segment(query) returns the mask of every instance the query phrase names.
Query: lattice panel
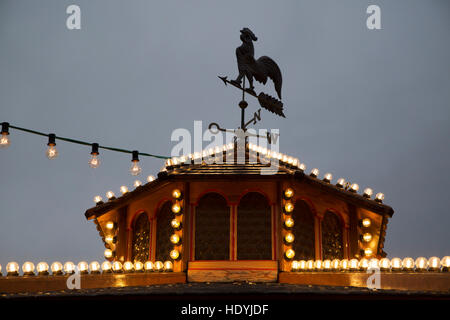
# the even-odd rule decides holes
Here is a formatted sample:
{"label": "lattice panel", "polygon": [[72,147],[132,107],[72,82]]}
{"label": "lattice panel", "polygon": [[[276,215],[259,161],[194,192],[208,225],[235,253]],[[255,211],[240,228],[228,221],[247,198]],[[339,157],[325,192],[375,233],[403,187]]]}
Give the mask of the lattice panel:
{"label": "lattice panel", "polygon": [[292,232],[295,238],[293,245],[293,250],[296,252],[295,259],[300,260],[306,260],[315,259],[315,239],[314,216],[306,202],[300,200],[295,203],[294,210],[292,213],[292,218],[294,221],[294,226]]}
{"label": "lattice panel", "polygon": [[226,201],[221,195],[214,193],[209,193],[202,197],[196,210],[195,217],[195,260],[229,260],[230,236],[230,209],[227,205]]}
{"label": "lattice panel", "polygon": [[253,192],[247,194],[242,198],[238,207],[237,220],[237,260],[272,260],[271,220],[271,209],[265,197],[258,193]]}
{"label": "lattice panel", "polygon": [[135,222],[133,231],[132,250],[132,261],[138,261],[144,262],[149,260],[150,236],[150,225],[147,214],[143,213],[138,216]]}
{"label": "lattice panel", "polygon": [[342,225],[339,217],[335,214],[331,212],[326,212],[323,220],[322,221],[322,241],[323,255],[323,259],[343,259],[343,238]]}
{"label": "lattice panel", "polygon": [[173,245],[170,241],[170,237],[173,232],[171,225],[171,220],[173,219],[174,215],[171,210],[172,203],[169,201],[163,205],[158,213],[156,223],[156,256],[155,254],[156,261],[165,261],[170,260],[170,251],[173,249]]}

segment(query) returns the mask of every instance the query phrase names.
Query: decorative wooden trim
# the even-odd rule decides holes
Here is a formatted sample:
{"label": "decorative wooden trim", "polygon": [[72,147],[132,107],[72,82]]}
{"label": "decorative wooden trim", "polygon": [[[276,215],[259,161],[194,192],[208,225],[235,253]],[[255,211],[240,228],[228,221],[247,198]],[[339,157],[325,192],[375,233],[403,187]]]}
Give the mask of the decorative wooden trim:
{"label": "decorative wooden trim", "polygon": [[[388,273],[380,272],[380,289],[391,290],[429,291],[438,292],[450,292],[450,273],[416,273],[412,272]],[[279,282],[284,283],[306,285],[316,285],[336,287],[342,286],[343,287],[362,287],[367,288],[367,280],[371,273],[359,272],[280,272],[279,277]]]}
{"label": "decorative wooden trim", "polygon": [[[153,273],[114,274],[101,274],[95,275],[91,274],[85,275],[80,275],[81,279],[81,288],[86,289],[135,286],[145,286],[159,284],[186,283],[186,273],[179,273],[175,272],[165,273],[158,273]],[[0,292],[7,293],[42,292],[68,290],[66,282],[69,276],[35,276],[31,277],[0,277]]]}
{"label": "decorative wooden trim", "polygon": [[189,262],[187,276],[189,282],[227,282],[242,281],[265,282],[276,282],[278,277],[278,261],[274,260],[243,260],[239,261],[197,261]]}

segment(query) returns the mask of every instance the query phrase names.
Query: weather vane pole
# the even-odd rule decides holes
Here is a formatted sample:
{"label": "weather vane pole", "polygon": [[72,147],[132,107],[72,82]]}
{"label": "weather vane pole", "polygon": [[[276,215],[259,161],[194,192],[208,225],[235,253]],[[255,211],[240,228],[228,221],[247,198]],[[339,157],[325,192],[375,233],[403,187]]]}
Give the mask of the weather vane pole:
{"label": "weather vane pole", "polygon": [[[281,72],[277,64],[270,57],[263,56],[256,60],[254,57],[254,50],[253,41],[257,41],[257,38],[249,28],[242,28],[240,37],[242,44],[236,50],[236,54],[239,73],[235,80],[228,80],[226,76],[219,76],[225,85],[230,84],[242,91],[242,100],[238,103],[241,110],[241,123],[240,128],[245,132],[250,124],[255,124],[261,120],[260,108],[249,121],[245,122],[245,110],[249,104],[245,100],[245,93],[258,99],[260,106],[269,111],[281,117],[285,117],[283,110],[283,103],[279,100],[269,95],[262,92],[258,94],[254,91],[253,79],[265,85],[269,77],[273,81],[278,98],[281,99],[282,77]],[[215,126],[217,130],[224,131],[228,131],[222,128],[216,123],[211,123],[208,128],[213,132],[212,128]],[[249,88],[245,88],[245,81],[246,77],[249,83]],[[269,134],[267,137],[270,143]]]}

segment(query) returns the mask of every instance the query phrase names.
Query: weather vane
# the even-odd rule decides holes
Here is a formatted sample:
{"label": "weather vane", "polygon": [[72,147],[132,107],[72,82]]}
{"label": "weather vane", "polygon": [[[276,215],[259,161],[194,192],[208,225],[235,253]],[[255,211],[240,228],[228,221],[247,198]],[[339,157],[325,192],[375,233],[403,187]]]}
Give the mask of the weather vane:
{"label": "weather vane", "polygon": [[[258,99],[260,105],[267,110],[281,117],[285,117],[283,110],[283,103],[276,98],[262,92],[258,94],[254,91],[253,79],[265,85],[269,77],[273,81],[278,98],[281,99],[282,79],[281,71],[276,63],[269,56],[262,56],[255,61],[253,41],[257,41],[257,38],[249,28],[242,28],[240,37],[242,44],[236,50],[236,54],[239,73],[235,80],[228,80],[226,76],[219,76],[225,85],[230,84],[242,91],[242,100],[238,103],[241,110],[241,124],[239,129],[245,133],[250,124],[255,124],[261,120],[261,109],[259,109],[249,121],[245,122],[245,110],[248,104],[245,100],[245,93]],[[209,129],[213,134],[219,131],[229,131],[220,127],[216,122],[209,125]],[[273,136],[268,133],[266,137],[271,144]],[[245,81],[246,77],[249,83],[249,87],[245,88]],[[247,133],[247,136],[252,135]]]}

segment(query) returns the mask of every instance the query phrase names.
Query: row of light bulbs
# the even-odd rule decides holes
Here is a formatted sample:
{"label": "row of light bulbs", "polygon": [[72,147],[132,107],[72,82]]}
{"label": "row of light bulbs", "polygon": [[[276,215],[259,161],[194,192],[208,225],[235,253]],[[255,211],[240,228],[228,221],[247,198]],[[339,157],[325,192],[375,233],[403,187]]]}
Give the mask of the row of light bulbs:
{"label": "row of light bulbs", "polygon": [[[169,158],[165,163],[166,167],[181,165],[191,161],[194,162],[203,158],[216,156],[233,149],[235,144],[231,143],[218,147],[210,148],[201,152],[196,152],[185,156]],[[291,157],[287,155],[274,151],[268,150],[267,148],[256,145],[257,144],[248,143],[248,149],[259,154],[269,159],[276,159],[285,164],[302,171],[306,171],[306,165],[300,162],[298,158]],[[359,189],[359,185],[356,183],[349,184],[344,178],[337,179],[336,186],[339,188],[344,188],[350,192],[357,193]],[[374,192],[370,187],[363,190],[363,197],[369,199],[373,196]],[[326,173],[323,178],[323,182],[331,183],[333,176],[331,173]],[[381,203],[385,197],[383,193],[376,193],[374,200]],[[309,174],[316,179],[319,175],[319,169],[313,168]]]}
{"label": "row of light bulbs", "polygon": [[[56,135],[53,133],[49,133],[48,138],[47,149],[45,153],[48,159],[52,160],[58,157],[59,153],[56,147]],[[99,143],[91,143],[91,157],[88,163],[91,168],[96,168],[100,166],[101,162],[99,158]],[[10,146],[9,131],[9,123],[3,121],[2,126],[0,140],[0,148],[6,148]],[[132,164],[130,168],[130,172],[133,176],[137,176],[141,173],[142,169],[139,164],[139,153],[136,149],[130,153],[132,153]]]}
{"label": "row of light bulbs", "polygon": [[378,268],[382,271],[405,271],[410,272],[414,271],[419,272],[423,272],[427,271],[436,272],[440,271],[445,272],[450,271],[450,256],[446,256],[441,259],[437,257],[432,257],[428,259],[420,257],[415,260],[408,257],[403,259],[397,258],[390,259],[386,258],[379,259],[375,258],[371,259],[349,259],[319,260],[295,260],[291,262],[291,271],[310,272],[325,271],[366,271],[370,268]]}
{"label": "row of light bulbs", "polygon": [[[134,262],[127,261],[122,264],[120,261],[108,262],[110,261],[105,261],[101,264],[96,261],[89,263],[85,261],[81,261],[76,265],[72,262],[69,261],[64,264],[57,262],[53,262],[50,267],[46,262],[39,262],[36,266],[31,262],[25,262],[22,266],[22,271],[24,276],[29,276],[38,275],[45,276],[50,275],[49,271],[51,271],[52,275],[68,275],[73,274],[78,271],[81,274],[90,274],[109,273],[113,272],[115,273],[150,272],[169,272],[173,271],[173,263],[170,261],[158,261],[154,262],[150,261],[143,263],[139,261]],[[7,276],[19,276],[20,269],[18,262],[9,262],[6,267]],[[0,277],[2,274],[2,269],[0,264]]]}
{"label": "row of light bulbs", "polygon": [[[116,195],[113,191],[109,190],[105,194],[108,201],[116,199]],[[96,195],[93,199],[93,201],[97,204],[101,204],[103,203],[103,199],[100,195]],[[123,185],[119,189],[122,195],[122,196],[129,192],[129,188],[127,186]],[[137,188],[143,185],[142,181],[138,180],[135,180],[133,184],[134,188]],[[153,175],[149,175],[147,178],[147,182],[149,183],[155,181],[155,177]]]}
{"label": "row of light bulbs", "polygon": [[[183,193],[178,189],[174,189],[172,192],[172,196],[175,201],[172,205],[171,209],[173,213],[177,216],[181,215],[183,211],[182,206]],[[115,237],[114,234],[117,228],[117,224],[112,221],[108,221],[105,225],[108,234],[105,237],[105,242],[111,245],[114,241]],[[181,238],[177,233],[173,233],[170,237],[171,243],[175,246],[179,246],[181,243]],[[179,231],[182,227],[182,223],[176,217],[171,221],[171,225],[174,231]],[[107,259],[111,259],[115,257],[115,250],[108,248],[104,250],[104,257]],[[175,248],[169,252],[170,258],[177,261],[180,257],[180,251],[176,248]]]}

